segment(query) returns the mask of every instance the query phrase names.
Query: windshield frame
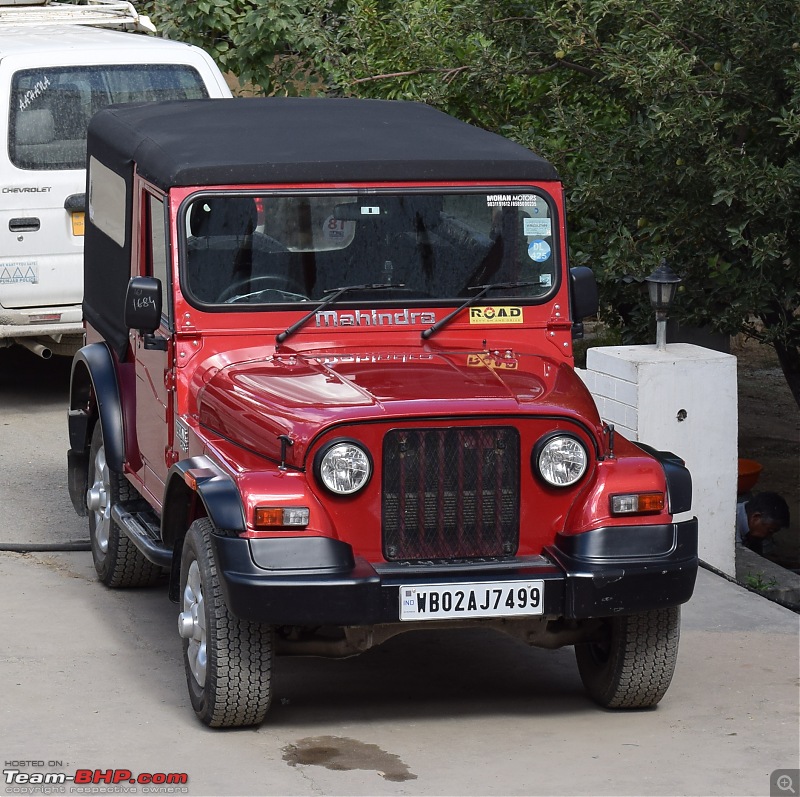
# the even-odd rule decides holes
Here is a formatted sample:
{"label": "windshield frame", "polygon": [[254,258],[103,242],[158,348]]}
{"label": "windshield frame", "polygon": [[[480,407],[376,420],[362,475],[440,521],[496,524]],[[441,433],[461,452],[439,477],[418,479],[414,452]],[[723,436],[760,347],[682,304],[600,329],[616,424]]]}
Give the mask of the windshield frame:
{"label": "windshield frame", "polygon": [[[550,303],[560,290],[563,276],[564,249],[562,213],[551,186],[560,188],[560,183],[528,184],[481,183],[468,184],[398,184],[382,187],[359,184],[335,186],[321,185],[294,187],[267,186],[263,187],[194,187],[181,199],[177,214],[179,277],[181,293],[188,304],[197,310],[214,314],[294,312],[304,314],[324,300],[324,296],[301,301],[258,303],[220,303],[204,302],[192,293],[188,275],[189,209],[198,200],[223,196],[240,198],[277,197],[357,197],[361,199],[413,195],[450,195],[467,194],[484,196],[524,194],[538,196],[545,202],[551,222],[550,238],[553,262],[552,282],[547,291],[537,296],[521,296],[494,290],[475,302],[475,306],[496,305],[501,302],[511,302],[520,306],[535,306]],[[355,309],[404,307],[437,308],[454,307],[463,304],[464,296],[434,297],[421,298],[416,296],[382,298],[382,291],[368,298],[344,295],[340,301],[342,306]],[[327,293],[347,283],[342,281],[335,286],[327,289]]]}

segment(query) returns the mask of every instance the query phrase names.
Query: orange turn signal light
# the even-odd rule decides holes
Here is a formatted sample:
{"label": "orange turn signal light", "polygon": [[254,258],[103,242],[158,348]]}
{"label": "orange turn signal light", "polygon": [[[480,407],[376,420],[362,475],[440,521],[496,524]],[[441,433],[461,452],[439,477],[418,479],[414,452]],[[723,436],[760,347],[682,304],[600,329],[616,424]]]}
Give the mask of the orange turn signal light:
{"label": "orange turn signal light", "polygon": [[658,513],[663,511],[666,505],[664,493],[658,492],[649,492],[645,493],[624,494],[611,496],[611,513],[616,515],[621,514],[635,514]]}
{"label": "orange turn signal light", "polygon": [[310,513],[308,507],[293,506],[285,507],[273,507],[257,506],[254,511],[254,527],[258,529],[301,528],[308,525]]}

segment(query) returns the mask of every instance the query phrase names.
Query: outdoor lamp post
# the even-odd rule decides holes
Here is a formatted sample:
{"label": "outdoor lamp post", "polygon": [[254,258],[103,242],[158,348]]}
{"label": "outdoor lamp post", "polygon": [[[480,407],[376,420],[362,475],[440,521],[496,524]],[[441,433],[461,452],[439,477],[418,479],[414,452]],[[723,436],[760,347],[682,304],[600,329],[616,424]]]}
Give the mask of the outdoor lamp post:
{"label": "outdoor lamp post", "polygon": [[682,281],[668,265],[665,259],[662,259],[657,269],[644,280],[648,283],[648,288],[651,305],[656,312],[656,348],[661,351],[666,350],[666,332],[667,312],[676,295],[678,284]]}

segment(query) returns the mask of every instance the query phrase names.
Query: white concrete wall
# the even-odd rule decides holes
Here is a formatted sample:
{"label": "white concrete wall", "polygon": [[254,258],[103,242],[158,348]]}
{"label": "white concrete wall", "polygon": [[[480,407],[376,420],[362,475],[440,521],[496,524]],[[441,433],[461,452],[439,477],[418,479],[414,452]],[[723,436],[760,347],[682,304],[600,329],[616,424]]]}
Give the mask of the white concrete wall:
{"label": "white concrete wall", "polygon": [[736,357],[689,344],[669,344],[663,352],[653,346],[596,347],[587,351],[587,369],[579,372],[593,396],[602,419],[613,424],[618,432],[629,439],[646,443],[658,449],[671,451],[685,460],[693,478],[693,507],[690,513],[677,516],[678,521],[695,514],[699,523],[699,554],[701,559],[731,576],[735,576],[735,516],[738,449],[738,422]]}

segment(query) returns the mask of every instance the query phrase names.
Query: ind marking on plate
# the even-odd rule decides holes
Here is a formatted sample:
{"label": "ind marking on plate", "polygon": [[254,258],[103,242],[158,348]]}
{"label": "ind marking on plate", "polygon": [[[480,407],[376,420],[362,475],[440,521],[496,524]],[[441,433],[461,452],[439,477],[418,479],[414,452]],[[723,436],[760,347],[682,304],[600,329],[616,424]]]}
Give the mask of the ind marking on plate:
{"label": "ind marking on plate", "polygon": [[399,590],[399,607],[400,619],[404,621],[536,615],[543,615],[544,582],[540,580],[520,580],[477,583],[466,583],[401,586]]}

